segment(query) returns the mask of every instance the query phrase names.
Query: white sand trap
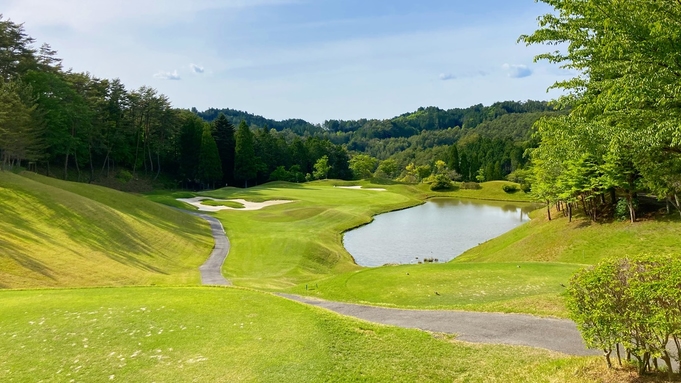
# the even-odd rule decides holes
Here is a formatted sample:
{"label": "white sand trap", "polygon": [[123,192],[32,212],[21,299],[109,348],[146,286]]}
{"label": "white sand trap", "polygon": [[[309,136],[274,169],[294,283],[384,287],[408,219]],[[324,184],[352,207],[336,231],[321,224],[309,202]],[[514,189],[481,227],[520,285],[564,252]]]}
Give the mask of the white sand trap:
{"label": "white sand trap", "polygon": [[363,188],[360,186],[336,186],[334,187],[345,189],[361,190],[380,191],[386,191],[386,189],[382,188]]}
{"label": "white sand trap", "polygon": [[[228,210],[249,211],[258,210],[270,206],[294,202],[290,200],[273,200],[262,202],[250,202],[243,199],[231,199],[227,200],[208,197],[194,197],[192,198],[177,198],[178,201],[184,202],[197,207],[199,211],[215,212],[223,210]],[[225,202],[228,201],[242,204],[244,208],[236,208],[225,206],[213,206],[205,205],[200,202],[206,200]]]}

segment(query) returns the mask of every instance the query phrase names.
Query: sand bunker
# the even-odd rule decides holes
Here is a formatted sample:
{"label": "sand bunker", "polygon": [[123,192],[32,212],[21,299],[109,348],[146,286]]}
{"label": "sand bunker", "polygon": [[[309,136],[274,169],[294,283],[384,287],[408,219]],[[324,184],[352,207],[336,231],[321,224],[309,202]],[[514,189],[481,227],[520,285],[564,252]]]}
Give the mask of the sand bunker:
{"label": "sand bunker", "polygon": [[[243,199],[232,199],[226,200],[207,197],[195,197],[193,198],[177,198],[178,201],[184,202],[197,207],[199,211],[215,212],[223,210],[232,210],[247,211],[258,210],[270,206],[294,202],[290,200],[273,200],[262,202],[250,202]],[[205,205],[200,202],[205,200],[209,200],[221,202],[234,202],[242,204],[244,208],[236,208],[225,206],[213,206]]]}
{"label": "sand bunker", "polygon": [[380,191],[386,191],[386,189],[380,188],[363,188],[360,186],[336,186],[334,187],[345,189],[361,190]]}

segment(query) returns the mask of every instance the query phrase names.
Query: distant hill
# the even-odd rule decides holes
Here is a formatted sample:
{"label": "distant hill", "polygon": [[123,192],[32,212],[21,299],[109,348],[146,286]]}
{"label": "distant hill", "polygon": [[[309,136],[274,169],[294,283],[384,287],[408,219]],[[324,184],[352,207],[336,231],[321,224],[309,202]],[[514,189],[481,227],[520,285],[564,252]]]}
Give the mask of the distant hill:
{"label": "distant hill", "polygon": [[227,108],[221,109],[211,108],[203,112],[193,111],[206,121],[212,123],[222,112],[235,127],[243,120],[253,128],[261,128],[266,126],[277,131],[282,131],[288,129],[294,133],[302,136],[318,134],[324,132],[320,126],[312,124],[302,119],[290,119],[279,121],[252,114],[247,112]]}

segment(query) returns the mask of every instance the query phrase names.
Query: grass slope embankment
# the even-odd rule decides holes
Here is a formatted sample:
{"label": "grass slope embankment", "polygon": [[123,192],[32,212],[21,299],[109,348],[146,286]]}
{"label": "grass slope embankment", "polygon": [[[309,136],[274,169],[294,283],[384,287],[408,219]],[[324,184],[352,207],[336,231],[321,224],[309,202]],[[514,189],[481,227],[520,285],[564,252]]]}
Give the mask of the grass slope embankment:
{"label": "grass slope embankment", "polygon": [[135,382],[170,382],[187,381],[210,382],[356,382],[431,382],[452,381],[481,382],[596,381],[582,372],[594,362],[592,358],[570,357],[540,349],[494,345],[475,345],[455,341],[451,337],[409,329],[378,325],[350,318],[267,294],[230,288],[143,288],[0,291],[3,304],[0,310],[0,382],[44,381]]}
{"label": "grass slope embankment", "polygon": [[107,286],[139,284],[182,284],[199,282],[198,266],[204,262],[213,245],[206,223],[199,219],[151,202],[139,197],[98,186],[62,181],[29,173],[16,174],[0,171],[0,284],[0,288],[17,288],[75,286]]}

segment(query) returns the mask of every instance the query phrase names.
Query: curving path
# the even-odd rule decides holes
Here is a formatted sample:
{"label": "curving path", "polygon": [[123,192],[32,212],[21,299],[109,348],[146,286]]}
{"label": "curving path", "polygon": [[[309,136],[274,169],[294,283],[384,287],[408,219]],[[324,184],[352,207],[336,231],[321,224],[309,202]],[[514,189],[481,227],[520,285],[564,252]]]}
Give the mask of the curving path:
{"label": "curving path", "polygon": [[[327,301],[287,294],[277,294],[283,297],[330,310],[340,314],[354,317],[372,322],[408,328],[413,328],[436,332],[456,334],[459,340],[478,343],[521,345],[542,348],[573,355],[600,355],[599,351],[586,349],[581,337],[574,323],[570,320],[534,317],[530,315],[453,311],[417,310],[395,309]],[[222,276],[221,269],[230,248],[230,244],[220,221],[214,217],[204,214],[178,209],[184,212],[204,219],[209,222],[215,245],[208,260],[200,267],[202,285],[232,285],[229,281]]]}
{"label": "curving path", "polygon": [[373,322],[407,328],[415,328],[435,332],[457,334],[456,339],[469,342],[531,346],[574,355],[601,355],[599,351],[586,348],[574,322],[564,319],[542,318],[529,315],[455,311],[417,310],[395,309],[327,301],[287,294],[278,295],[300,302],[325,308],[340,314],[354,317]]}
{"label": "curving path", "polygon": [[222,223],[216,218],[209,215],[194,212],[182,209],[175,209],[186,213],[199,217],[205,220],[209,223],[214,241],[214,247],[209,257],[205,263],[199,267],[202,285],[218,285],[222,286],[231,285],[231,282],[226,279],[221,273],[221,269],[230,249],[230,243],[227,237]]}

